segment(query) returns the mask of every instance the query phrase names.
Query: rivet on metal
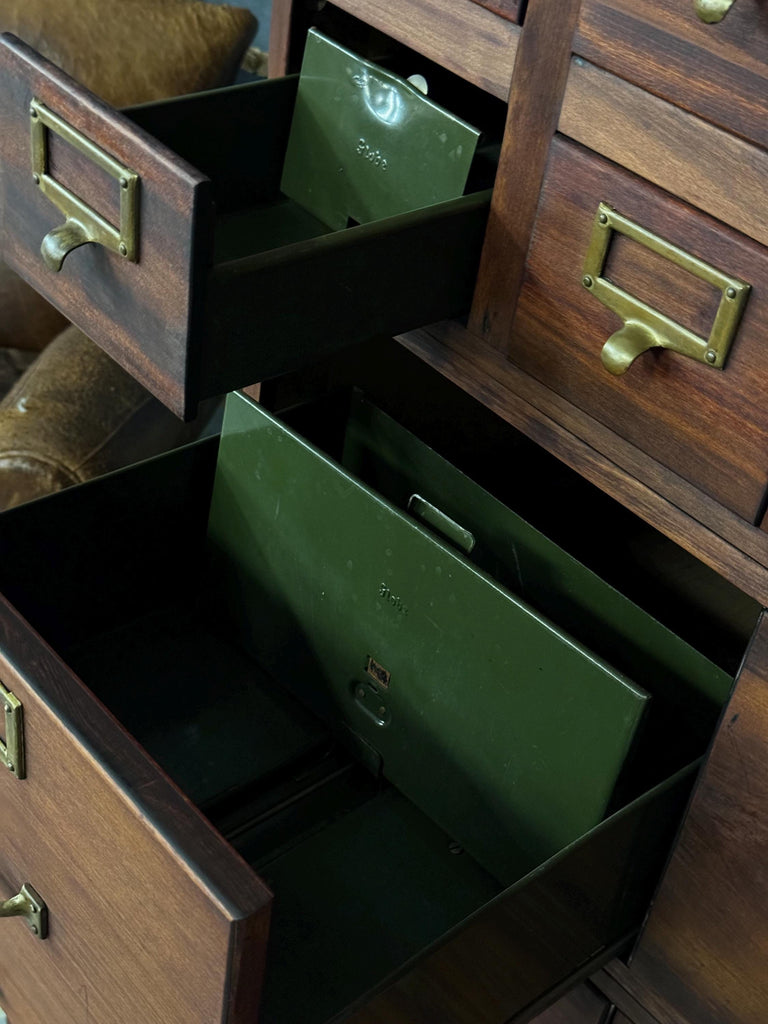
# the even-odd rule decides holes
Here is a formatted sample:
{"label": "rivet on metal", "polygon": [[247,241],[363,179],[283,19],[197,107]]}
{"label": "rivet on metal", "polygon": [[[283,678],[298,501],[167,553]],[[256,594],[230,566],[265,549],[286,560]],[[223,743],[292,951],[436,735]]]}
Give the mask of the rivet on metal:
{"label": "rivet on metal", "polygon": [[40,185],[40,178],[39,174],[35,173],[33,173],[33,180],[36,184]]}
{"label": "rivet on metal", "polygon": [[733,287],[729,287],[726,291],[726,297],[731,300],[735,298],[737,294],[735,289]]}
{"label": "rivet on metal", "polygon": [[708,349],[705,356],[707,362],[711,364],[715,363],[717,359],[717,354],[713,349]]}
{"label": "rivet on metal", "polygon": [[599,222],[602,224],[607,224],[608,222],[608,218],[607,214],[603,213],[599,215]]}
{"label": "rivet on metal", "polygon": [[120,185],[123,189],[127,189],[129,184],[128,179],[122,176],[119,180]]}
{"label": "rivet on metal", "polygon": [[127,247],[125,243],[120,243],[119,247],[119,251],[122,256],[127,256],[127,251],[128,253]]}
{"label": "rivet on metal", "polygon": [[593,278],[589,275],[585,275],[582,280],[582,284],[587,288],[591,288],[593,285]]}
{"label": "rivet on metal", "polygon": [[38,118],[38,114],[37,110],[33,107],[31,108],[30,109],[30,115],[32,119],[36,119]]}

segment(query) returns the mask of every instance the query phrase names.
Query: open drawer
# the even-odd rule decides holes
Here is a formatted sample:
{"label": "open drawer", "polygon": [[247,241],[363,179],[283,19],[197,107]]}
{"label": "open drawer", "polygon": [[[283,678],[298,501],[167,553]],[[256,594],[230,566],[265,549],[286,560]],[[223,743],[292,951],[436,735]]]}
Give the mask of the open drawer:
{"label": "open drawer", "polygon": [[[469,306],[490,199],[485,190],[461,195],[478,133],[440,109],[407,82],[325,41],[338,54],[339,81],[312,66],[304,93],[296,77],[260,82],[139,108],[127,115],[115,112],[13,36],[4,36],[0,48],[0,221],[2,258],[178,415],[193,416],[198,401],[304,365],[327,351],[382,333],[389,335],[465,311]],[[307,60],[321,47],[318,35],[309,35]],[[297,138],[294,116],[301,111],[305,121]],[[317,124],[307,127],[307,111],[318,114]],[[486,189],[493,175],[480,175]]]}
{"label": "open drawer", "polygon": [[22,706],[26,766],[0,772],[0,881],[9,897],[30,883],[49,909],[47,938],[12,920],[0,929],[3,1007],[11,1024],[132,1021],[312,1024],[334,1020],[462,1024],[525,1020],[549,993],[613,954],[640,924],[684,806],[695,769],[730,687],[731,678],[368,403],[356,398],[339,417],[316,417],[340,464],[242,395],[231,397],[220,448],[210,440],[8,512],[0,518],[0,675]]}

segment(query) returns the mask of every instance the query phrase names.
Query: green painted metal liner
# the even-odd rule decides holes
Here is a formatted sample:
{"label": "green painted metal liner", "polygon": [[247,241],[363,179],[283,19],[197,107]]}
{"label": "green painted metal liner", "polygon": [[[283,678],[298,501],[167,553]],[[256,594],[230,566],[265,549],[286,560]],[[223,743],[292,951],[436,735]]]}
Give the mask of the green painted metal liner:
{"label": "green painted metal liner", "polygon": [[648,694],[478,569],[431,532],[388,503],[242,395],[228,398],[211,509],[209,536],[232,605],[251,650],[268,670],[358,745],[373,766],[380,760],[384,775],[503,882],[511,882],[591,828],[603,817],[649,699]]}

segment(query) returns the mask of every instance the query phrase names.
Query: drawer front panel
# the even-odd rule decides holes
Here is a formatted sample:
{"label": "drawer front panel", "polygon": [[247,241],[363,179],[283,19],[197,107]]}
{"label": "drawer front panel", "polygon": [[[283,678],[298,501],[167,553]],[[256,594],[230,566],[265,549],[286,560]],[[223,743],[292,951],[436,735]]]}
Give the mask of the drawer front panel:
{"label": "drawer front panel", "polygon": [[[760,299],[768,282],[768,258],[761,247],[601,159],[558,138],[554,144],[512,335],[511,358],[526,371],[751,522],[758,516],[766,486],[765,459],[768,422],[761,396],[768,360],[764,345],[765,313]],[[661,347],[644,353],[620,376],[608,371],[600,360],[604,344],[623,327],[623,320],[583,285],[585,263],[601,202],[664,241],[753,287],[722,370]],[[723,294],[718,289],[637,241],[615,233],[603,274],[638,300],[704,339],[710,335]]]}
{"label": "drawer front panel", "polygon": [[[207,243],[198,212],[210,182],[13,37],[4,36],[0,48],[0,131],[3,171],[0,181],[0,241],[4,259],[41,293],[79,326],[145,386],[165,402],[180,408],[184,383],[194,374],[190,323],[201,259],[198,255],[198,238]],[[68,252],[58,273],[44,263],[40,245],[50,232],[64,224],[66,216],[33,181],[30,109],[33,99],[79,136],[137,177],[135,192],[137,227],[135,261],[99,244],[85,244]],[[45,128],[49,175],[115,226],[119,219],[121,183],[70,143],[59,131]]]}
{"label": "drawer front panel", "polygon": [[[259,957],[266,940],[268,892],[112,720],[4,602],[0,627],[0,678],[23,703],[28,777],[20,782],[3,768],[0,783],[3,835],[0,844],[0,883],[3,900],[18,891],[23,882],[32,884],[49,907],[49,937],[37,939],[21,920],[4,920],[0,930],[1,1004],[10,1021],[27,1024],[54,1020],[63,1024],[93,1020],[105,1024],[125,1024],[136,1019],[169,1022],[250,1020],[257,993],[245,991],[259,986]],[[221,886],[206,879],[188,856],[192,844],[199,858],[219,857],[222,870],[231,872],[231,882]],[[229,973],[238,968],[244,945],[257,950],[247,968],[251,980],[229,996]],[[88,745],[64,723],[51,704],[52,697],[81,728],[92,729],[100,747]],[[155,823],[162,813],[173,820],[173,829],[160,832]],[[233,891],[240,892],[240,907],[230,899]],[[24,664],[23,676],[11,664]]]}
{"label": "drawer front panel", "polygon": [[765,851],[768,840],[765,811],[768,794],[768,767],[765,756],[765,738],[768,727],[768,623],[764,618],[754,639],[699,784],[630,970],[635,979],[654,994],[654,1013],[663,1024],[762,1024],[768,1002],[768,976],[765,970],[765,953],[768,942],[768,894],[765,883]]}
{"label": "drawer front panel", "polygon": [[768,14],[760,0],[737,0],[719,24],[706,24],[697,17],[692,0],[673,0],[664,4],[651,0],[587,0],[583,4],[574,50],[589,60],[714,123],[767,147],[768,143]]}

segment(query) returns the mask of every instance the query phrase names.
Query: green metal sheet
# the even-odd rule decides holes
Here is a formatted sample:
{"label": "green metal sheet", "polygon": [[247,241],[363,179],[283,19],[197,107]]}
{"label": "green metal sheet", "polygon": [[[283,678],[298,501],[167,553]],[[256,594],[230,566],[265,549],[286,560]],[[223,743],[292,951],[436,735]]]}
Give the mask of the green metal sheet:
{"label": "green metal sheet", "polygon": [[647,693],[588,651],[413,520],[389,504],[242,395],[232,395],[227,404],[209,524],[209,540],[225,588],[248,645],[271,672],[365,748],[380,755],[385,776],[503,882],[510,882],[575,839],[602,818],[648,701]]}
{"label": "green metal sheet", "polygon": [[437,105],[409,82],[360,57],[312,29],[307,38],[281,184],[282,191],[334,230],[346,228],[351,220],[362,224],[462,196],[480,132]]}
{"label": "green metal sheet", "polygon": [[[473,538],[470,560],[650,691],[656,700],[651,718],[662,711],[674,734],[666,737],[679,759],[668,770],[674,770],[684,761],[701,755],[734,682],[730,675],[518,515],[358,393],[354,397],[346,429],[342,461],[345,467],[404,510],[416,493],[456,524],[448,534],[455,546],[461,544],[460,530]],[[646,731],[645,739],[660,740],[661,722],[651,738]]]}

